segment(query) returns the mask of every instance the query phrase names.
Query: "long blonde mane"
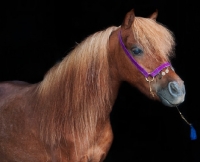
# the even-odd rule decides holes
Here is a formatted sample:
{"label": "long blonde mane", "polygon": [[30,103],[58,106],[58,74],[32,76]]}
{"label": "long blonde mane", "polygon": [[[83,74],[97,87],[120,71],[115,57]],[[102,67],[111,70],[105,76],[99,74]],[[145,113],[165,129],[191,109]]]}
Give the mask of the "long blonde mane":
{"label": "long blonde mane", "polygon": [[82,143],[82,145],[86,144],[82,139],[91,139],[95,133],[98,118],[106,119],[105,112],[111,110],[110,96],[112,92],[110,90],[109,73],[108,56],[107,54],[109,46],[109,37],[112,31],[117,29],[117,27],[111,27],[103,31],[98,32],[88,37],[81,43],[76,46],[63,60],[48,71],[43,80],[39,85],[37,90],[38,96],[37,111],[40,111],[41,116],[40,117],[41,124],[40,128],[41,132],[41,138],[52,145],[59,143],[61,139],[65,139],[66,134],[71,134],[77,141]]}

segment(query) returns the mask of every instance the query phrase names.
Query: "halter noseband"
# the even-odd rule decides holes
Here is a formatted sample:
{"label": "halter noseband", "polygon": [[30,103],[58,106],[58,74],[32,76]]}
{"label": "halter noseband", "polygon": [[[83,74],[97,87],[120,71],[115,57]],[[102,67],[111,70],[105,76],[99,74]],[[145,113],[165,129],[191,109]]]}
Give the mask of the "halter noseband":
{"label": "halter noseband", "polygon": [[131,61],[141,73],[145,76],[146,80],[148,81],[150,80],[147,80],[148,77],[151,76],[153,78],[161,72],[159,71],[161,71],[165,68],[170,66],[172,65],[168,62],[162,64],[153,71],[150,73],[147,72],[144,68],[139,65],[135,59],[134,59],[125,46],[122,40],[121,34],[121,30],[118,35],[120,43],[120,44],[125,52],[127,56],[128,56]]}

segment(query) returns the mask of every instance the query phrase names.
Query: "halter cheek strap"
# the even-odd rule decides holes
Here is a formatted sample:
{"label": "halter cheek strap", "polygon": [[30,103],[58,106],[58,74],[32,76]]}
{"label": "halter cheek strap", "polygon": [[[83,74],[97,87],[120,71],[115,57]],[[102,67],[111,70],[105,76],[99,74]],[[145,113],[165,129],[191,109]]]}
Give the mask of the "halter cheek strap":
{"label": "halter cheek strap", "polygon": [[[120,44],[128,57],[131,61],[136,67],[145,77],[146,79],[150,76],[153,78],[161,72],[159,71],[161,71],[165,68],[170,66],[172,65],[168,62],[162,64],[153,71],[150,73],[149,73],[141,66],[137,63],[137,62],[129,52],[125,46],[122,40],[121,34],[121,30],[118,35],[120,43]],[[148,79],[147,81],[149,81]]]}

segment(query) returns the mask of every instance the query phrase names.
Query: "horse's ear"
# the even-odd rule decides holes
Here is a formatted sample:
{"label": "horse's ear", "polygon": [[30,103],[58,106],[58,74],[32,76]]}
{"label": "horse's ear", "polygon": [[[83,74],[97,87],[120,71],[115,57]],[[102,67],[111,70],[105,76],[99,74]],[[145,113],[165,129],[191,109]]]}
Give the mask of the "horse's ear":
{"label": "horse's ear", "polygon": [[150,18],[156,21],[156,20],[158,16],[158,10],[156,10],[156,11],[152,13],[149,17]]}
{"label": "horse's ear", "polygon": [[122,28],[123,27],[126,29],[130,28],[134,20],[135,16],[134,10],[133,9],[127,13],[122,24]]}

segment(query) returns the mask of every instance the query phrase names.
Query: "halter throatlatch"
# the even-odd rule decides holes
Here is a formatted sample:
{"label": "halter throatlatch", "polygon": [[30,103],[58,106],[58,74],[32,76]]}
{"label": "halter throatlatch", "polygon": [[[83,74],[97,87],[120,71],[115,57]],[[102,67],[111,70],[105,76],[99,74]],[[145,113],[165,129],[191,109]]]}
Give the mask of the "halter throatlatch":
{"label": "halter throatlatch", "polygon": [[[150,84],[154,79],[154,77],[160,73],[163,69],[168,67],[172,65],[168,62],[164,63],[159,66],[154,70],[150,73],[147,72],[142,66],[137,63],[137,62],[129,52],[125,46],[122,40],[121,34],[121,30],[118,35],[120,43],[120,44],[128,57],[131,61],[141,73],[145,76],[146,80],[147,81],[149,82],[150,90],[150,92],[154,98],[154,95]],[[163,71],[162,74],[162,75],[166,75],[164,74],[169,72],[169,71],[167,68],[164,73]]]}

